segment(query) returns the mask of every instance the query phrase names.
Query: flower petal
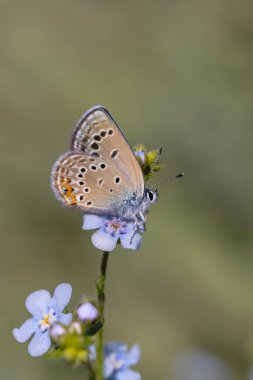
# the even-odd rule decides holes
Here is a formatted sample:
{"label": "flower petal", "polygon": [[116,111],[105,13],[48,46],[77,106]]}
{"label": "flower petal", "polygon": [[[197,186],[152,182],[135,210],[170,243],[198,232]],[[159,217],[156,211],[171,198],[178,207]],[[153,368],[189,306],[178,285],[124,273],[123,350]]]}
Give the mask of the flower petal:
{"label": "flower petal", "polygon": [[143,165],[145,162],[145,152],[143,151],[137,151],[135,152],[134,152],[136,157],[139,157]]}
{"label": "flower petal", "polygon": [[128,233],[124,235],[120,235],[120,239],[122,247],[126,249],[138,250],[140,248],[142,241],[142,237],[140,234],[136,233],[135,233],[133,237],[132,242],[131,241],[132,234]]}
{"label": "flower petal", "polygon": [[104,350],[106,356],[113,352],[117,353],[118,354],[125,354],[127,351],[127,346],[124,342],[120,341],[112,341],[110,342],[109,342],[105,345]]}
{"label": "flower petal", "polygon": [[62,324],[67,326],[71,323],[72,319],[72,315],[71,313],[67,313],[67,314],[62,313],[60,317],[59,322],[62,323]]}
{"label": "flower petal", "polygon": [[106,379],[111,378],[109,377],[113,374],[115,367],[115,362],[109,357],[111,356],[104,358],[103,370],[104,378]]}
{"label": "flower petal", "polygon": [[125,369],[127,370],[122,370],[117,372],[116,376],[115,376],[117,380],[141,380],[141,376],[138,372],[130,370],[131,369]]}
{"label": "flower petal", "polygon": [[97,248],[103,251],[109,252],[113,250],[116,246],[117,242],[117,236],[112,236],[109,234],[105,232],[103,232],[100,228],[100,230],[94,233],[91,238],[93,245]]}
{"label": "flower petal", "polygon": [[84,214],[83,221],[83,225],[82,229],[85,230],[97,229],[102,227],[103,225],[103,220],[104,218],[96,215],[88,214]]}
{"label": "flower petal", "polygon": [[89,358],[91,361],[96,360],[96,348],[95,344],[91,345],[89,347]]}
{"label": "flower petal", "polygon": [[127,355],[126,356],[125,365],[127,366],[131,366],[137,364],[140,358],[141,353],[140,346],[137,344],[135,344],[129,351]]}
{"label": "flower petal", "polygon": [[35,357],[40,356],[44,354],[49,350],[51,343],[49,330],[43,333],[40,331],[36,332],[34,336],[30,342],[28,346],[28,351],[31,356]]}
{"label": "flower petal", "polygon": [[66,306],[69,302],[71,297],[72,292],[72,288],[70,284],[66,283],[61,283],[63,284],[58,285],[55,290],[52,299],[51,306],[53,307],[57,314],[62,312]]}
{"label": "flower petal", "polygon": [[20,328],[17,328],[13,329],[13,333],[14,337],[18,342],[23,343],[27,341],[36,330],[38,326],[37,323],[37,322],[34,318],[30,318],[23,323]]}
{"label": "flower petal", "polygon": [[25,305],[28,311],[37,319],[41,319],[44,313],[48,312],[48,310],[49,304],[51,300],[51,297],[50,293],[46,290],[40,290],[33,292],[28,296],[26,300]]}

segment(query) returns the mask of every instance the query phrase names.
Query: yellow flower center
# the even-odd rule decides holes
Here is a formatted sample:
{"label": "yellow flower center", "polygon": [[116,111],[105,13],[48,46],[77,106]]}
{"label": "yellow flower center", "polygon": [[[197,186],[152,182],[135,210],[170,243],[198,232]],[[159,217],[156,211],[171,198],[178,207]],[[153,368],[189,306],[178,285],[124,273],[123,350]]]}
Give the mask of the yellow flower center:
{"label": "yellow flower center", "polygon": [[116,223],[112,224],[112,227],[117,231],[120,227],[120,223]]}
{"label": "yellow flower center", "polygon": [[57,320],[55,312],[53,309],[50,309],[49,313],[48,314],[44,314],[41,320],[39,320],[38,324],[41,330],[43,331],[47,331],[53,323]]}

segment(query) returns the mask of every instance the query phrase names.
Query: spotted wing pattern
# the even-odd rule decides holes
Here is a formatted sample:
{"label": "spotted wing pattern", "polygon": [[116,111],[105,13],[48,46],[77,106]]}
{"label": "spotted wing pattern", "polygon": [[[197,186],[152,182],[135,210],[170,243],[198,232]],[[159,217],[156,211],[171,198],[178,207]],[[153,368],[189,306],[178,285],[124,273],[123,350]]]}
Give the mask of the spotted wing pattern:
{"label": "spotted wing pattern", "polygon": [[133,152],[126,140],[122,132],[106,109],[100,106],[96,106],[85,113],[79,121],[75,129],[71,142],[71,151],[66,153],[57,160],[52,170],[52,186],[57,198],[65,205],[76,205],[84,211],[97,214],[110,213],[119,214],[123,204],[124,200],[128,199],[135,193],[138,198],[142,198],[144,191],[144,182],[142,172]]}

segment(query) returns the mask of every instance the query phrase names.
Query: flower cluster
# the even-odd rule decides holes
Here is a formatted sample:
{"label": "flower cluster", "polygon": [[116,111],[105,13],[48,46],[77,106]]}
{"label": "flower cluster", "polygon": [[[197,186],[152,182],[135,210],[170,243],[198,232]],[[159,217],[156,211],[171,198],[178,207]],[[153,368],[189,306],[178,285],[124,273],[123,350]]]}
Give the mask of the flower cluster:
{"label": "flower cluster", "polygon": [[48,356],[53,358],[55,357],[59,358],[61,357],[71,362],[76,366],[82,363],[86,363],[93,358],[94,345],[95,341],[93,336],[101,326],[101,324],[96,322],[99,316],[97,308],[91,302],[84,302],[76,310],[73,321],[67,326],[63,326],[57,323],[51,328],[51,335],[54,345],[53,349],[49,352]]}
{"label": "flower cluster", "polygon": [[[88,365],[92,370],[92,364],[96,359],[96,351],[95,346],[97,333],[101,328],[103,324],[100,319],[98,310],[94,301],[90,301],[86,299],[79,305],[73,314],[63,312],[71,299],[72,287],[68,284],[64,283],[57,286],[52,298],[47,290],[39,290],[32,293],[27,297],[25,304],[28,311],[32,314],[32,318],[25,321],[19,329],[15,328],[12,333],[17,341],[23,343],[32,337],[28,347],[29,354],[34,357],[43,355],[47,353],[47,357],[54,358],[62,358],[72,363],[76,366],[82,363]],[[138,345],[134,345],[128,352],[127,346],[121,342],[112,342],[105,345],[104,350],[104,366],[103,371],[105,380],[141,380],[140,374],[129,368],[134,365],[139,361],[140,353],[140,349]]]}

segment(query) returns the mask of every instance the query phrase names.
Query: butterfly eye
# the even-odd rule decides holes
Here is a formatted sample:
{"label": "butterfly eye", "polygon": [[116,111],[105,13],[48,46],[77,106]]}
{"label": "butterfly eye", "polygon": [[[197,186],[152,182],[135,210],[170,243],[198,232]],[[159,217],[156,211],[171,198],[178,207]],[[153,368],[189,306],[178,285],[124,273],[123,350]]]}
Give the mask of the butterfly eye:
{"label": "butterfly eye", "polygon": [[150,190],[150,192],[148,192],[148,197],[151,202],[153,199],[153,194]]}
{"label": "butterfly eye", "polygon": [[147,197],[150,202],[150,203],[154,203],[156,201],[157,197],[157,193],[149,190],[147,192]]}

